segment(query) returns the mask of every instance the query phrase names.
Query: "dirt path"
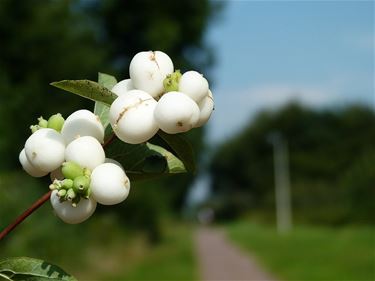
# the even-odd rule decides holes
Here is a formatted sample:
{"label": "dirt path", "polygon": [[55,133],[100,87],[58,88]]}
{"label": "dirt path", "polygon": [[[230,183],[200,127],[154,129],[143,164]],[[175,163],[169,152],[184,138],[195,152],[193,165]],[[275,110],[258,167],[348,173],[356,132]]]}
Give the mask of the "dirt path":
{"label": "dirt path", "polygon": [[230,242],[226,238],[223,232],[218,230],[206,228],[197,229],[195,236],[196,249],[198,257],[201,280],[205,281],[212,280],[265,280],[270,281],[275,279],[261,269],[256,263],[252,257],[244,253]]}

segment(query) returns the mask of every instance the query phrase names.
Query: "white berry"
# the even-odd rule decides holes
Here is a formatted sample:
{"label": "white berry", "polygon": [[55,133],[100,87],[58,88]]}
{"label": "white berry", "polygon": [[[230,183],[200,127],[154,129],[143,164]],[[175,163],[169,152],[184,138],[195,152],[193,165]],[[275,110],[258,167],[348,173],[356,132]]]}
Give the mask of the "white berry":
{"label": "white berry", "polygon": [[132,83],[131,79],[127,79],[123,80],[114,85],[112,89],[110,90],[118,96],[122,95],[128,92],[129,91],[134,89],[134,87]]}
{"label": "white berry", "polygon": [[208,95],[198,104],[200,111],[199,119],[196,125],[194,126],[195,128],[200,127],[206,123],[209,119],[214,109],[214,102],[212,93],[209,89],[208,91]]}
{"label": "white berry", "polygon": [[22,149],[22,150],[19,155],[19,160],[24,170],[30,175],[34,177],[42,177],[48,174],[48,172],[45,172],[38,169],[33,166],[28,160],[26,156],[25,149]]}
{"label": "white berry", "polygon": [[50,198],[51,204],[57,216],[65,222],[71,224],[77,224],[82,222],[86,220],[93,214],[95,210],[97,205],[96,201],[92,198],[86,199],[82,198],[79,202],[76,207],[73,207],[71,202],[69,201],[60,202],[58,195],[57,196],[58,191],[54,190],[52,193]]}
{"label": "white berry", "polygon": [[98,116],[88,110],[83,109],[76,111],[69,116],[65,121],[63,126],[61,132],[67,144],[68,144],[78,137],[87,136],[91,136],[97,139],[101,143],[103,143],[104,137],[104,128]]}
{"label": "white berry", "polygon": [[118,165],[111,163],[105,163],[100,165],[93,170],[91,176],[91,181],[90,185],[92,197],[99,203],[105,205],[112,205],[120,203],[126,199],[129,193],[130,187],[130,182],[124,171]]}
{"label": "white berry", "polygon": [[154,112],[155,119],[161,130],[167,133],[172,134],[178,133],[185,132],[189,130],[195,126],[198,121],[200,112],[198,107],[196,103],[190,98],[186,95],[180,92],[172,92],[167,93],[162,96],[157,105]]}
{"label": "white berry", "polygon": [[66,148],[65,153],[65,157],[66,161],[70,161],[74,162],[78,164],[83,168],[87,168],[90,170],[92,170],[100,164],[104,163],[105,159],[105,153],[101,145],[98,140],[90,136],[83,136],[85,137],[80,137],[71,142]]}
{"label": "white berry", "polygon": [[130,77],[135,88],[141,90],[145,91],[155,98],[161,95],[164,91],[163,82],[167,75],[173,73],[174,69],[172,61],[168,55],[160,51],[148,51],[144,52],[141,52],[135,55],[132,60],[129,67],[129,71]]}
{"label": "white berry", "polygon": [[157,104],[156,100],[152,96],[145,92],[140,90],[132,90],[118,97],[112,104],[110,108],[109,119],[113,129],[118,138],[127,143],[134,144],[145,142],[155,135],[158,130],[157,124],[154,118],[154,110]]}
{"label": "white berry", "polygon": [[180,79],[179,84],[179,91],[182,92],[198,103],[206,96],[207,96],[209,87],[208,82],[203,76],[203,75],[195,71],[188,71],[183,74]]}
{"label": "white berry", "polygon": [[38,130],[30,136],[27,140],[25,144],[25,150],[26,156],[29,162],[37,169],[46,172],[50,172],[60,167],[64,160],[65,144],[64,139],[61,134],[56,131],[52,129],[47,128],[43,128]]}

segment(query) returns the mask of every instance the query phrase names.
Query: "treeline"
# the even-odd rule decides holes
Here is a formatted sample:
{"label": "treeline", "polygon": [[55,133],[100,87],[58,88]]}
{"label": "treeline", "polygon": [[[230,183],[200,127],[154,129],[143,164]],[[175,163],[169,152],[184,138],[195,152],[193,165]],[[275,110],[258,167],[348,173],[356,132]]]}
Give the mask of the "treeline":
{"label": "treeline", "polygon": [[374,223],[375,173],[375,112],[365,106],[352,106],[342,109],[312,110],[297,104],[291,104],[275,112],[268,111],[260,113],[250,125],[239,134],[220,146],[213,157],[210,166],[214,196],[209,204],[216,208],[218,218],[225,219],[244,215],[255,216],[264,220],[271,221],[275,219],[273,149],[268,140],[271,133],[278,132],[288,143],[293,215],[295,220],[305,223],[324,223],[336,225],[350,223]]}

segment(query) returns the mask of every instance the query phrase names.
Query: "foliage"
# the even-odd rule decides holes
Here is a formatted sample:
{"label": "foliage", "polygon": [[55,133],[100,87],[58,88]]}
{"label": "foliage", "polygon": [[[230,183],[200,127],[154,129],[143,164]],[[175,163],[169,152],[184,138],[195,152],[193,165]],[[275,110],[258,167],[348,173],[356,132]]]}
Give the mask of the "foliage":
{"label": "foliage", "polygon": [[34,281],[54,281],[52,280],[61,281],[76,281],[76,279],[55,265],[49,263],[45,261],[26,257],[20,257],[18,258],[8,258],[0,261],[0,276],[6,280],[17,281],[15,280]]}
{"label": "foliage", "polygon": [[299,221],[339,224],[351,222],[374,222],[373,214],[374,210],[370,202],[374,195],[373,183],[374,179],[374,167],[371,163],[374,154],[373,143],[375,136],[375,113],[366,107],[354,106],[337,110],[326,110],[316,111],[302,107],[296,104],[292,104],[276,112],[262,112],[245,130],[222,145],[218,148],[212,160],[210,169],[213,180],[213,187],[217,195],[213,202],[224,217],[235,217],[246,212],[259,213],[267,219],[274,219],[274,180],[273,153],[272,146],[268,141],[269,135],[274,132],[278,132],[287,140],[289,152],[292,196],[292,202],[295,219]]}
{"label": "foliage", "polygon": [[[0,130],[1,134],[0,153],[3,159],[0,164],[0,169],[18,167],[18,161],[17,156],[25,139],[30,132],[28,126],[41,115],[48,116],[60,111],[65,117],[75,109],[87,107],[89,103],[78,97],[59,95],[48,83],[66,77],[75,78],[86,77],[90,79],[95,79],[97,69],[108,68],[108,52],[102,42],[98,41],[89,21],[81,9],[72,9],[72,5],[78,1],[48,1],[34,0],[21,3],[8,0],[0,1],[0,35],[2,42],[0,57],[0,117]],[[17,130],[13,127],[17,123]]]}
{"label": "foliage", "polygon": [[198,69],[201,73],[205,68],[205,73],[213,61],[213,53],[207,43],[202,40],[207,27],[212,20],[218,13],[224,4],[219,2],[192,0],[185,0],[179,1],[167,0],[162,2],[145,0],[137,1],[122,1],[110,0],[108,1],[92,1],[92,5],[87,5],[87,10],[93,18],[100,22],[99,28],[102,39],[107,45],[112,59],[116,68],[125,71],[127,70],[121,69],[123,65],[128,65],[132,56],[140,50],[149,50],[151,45],[154,50],[162,50],[168,54],[173,59],[174,63],[184,70]]}
{"label": "foliage", "polygon": [[374,244],[373,234],[374,232],[374,227],[356,227],[334,228],[311,226],[297,226],[289,235],[278,235],[274,227],[263,225],[259,225],[246,221],[240,221],[235,223],[229,224],[226,228],[230,238],[236,243],[256,256],[263,265],[273,271],[277,278],[284,280],[347,280],[364,281],[375,280],[374,271],[375,255],[373,250]]}

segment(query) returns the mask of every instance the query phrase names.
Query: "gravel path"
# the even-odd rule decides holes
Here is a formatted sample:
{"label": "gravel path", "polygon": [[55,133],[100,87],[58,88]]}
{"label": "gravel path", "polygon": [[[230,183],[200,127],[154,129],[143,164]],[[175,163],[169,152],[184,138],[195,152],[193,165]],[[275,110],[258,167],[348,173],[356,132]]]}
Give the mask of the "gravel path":
{"label": "gravel path", "polygon": [[261,269],[252,257],[244,253],[237,247],[227,240],[223,232],[218,230],[207,228],[201,228],[196,231],[195,238],[196,249],[198,257],[201,280],[205,281],[212,280],[265,280],[270,281],[275,279]]}

